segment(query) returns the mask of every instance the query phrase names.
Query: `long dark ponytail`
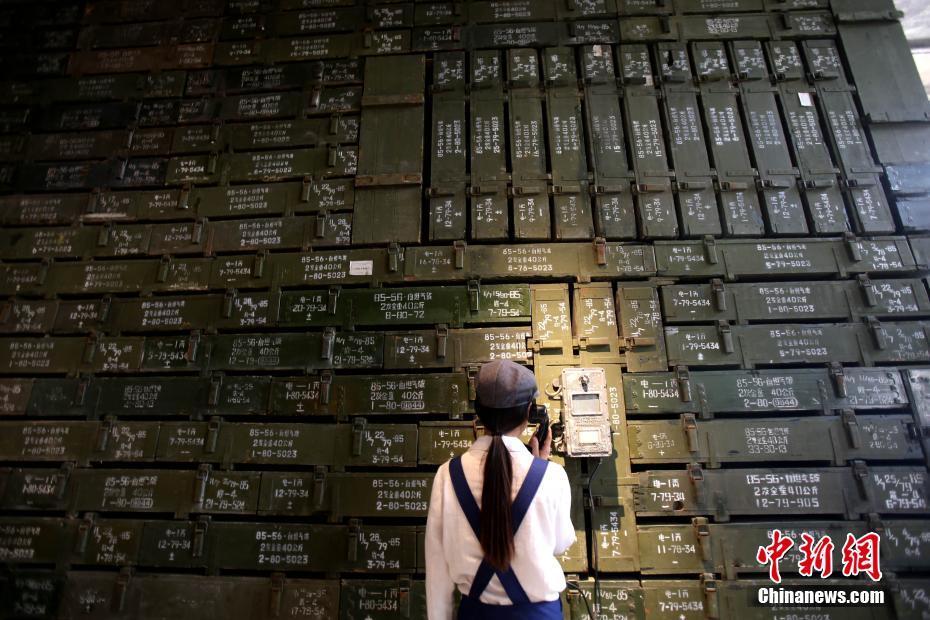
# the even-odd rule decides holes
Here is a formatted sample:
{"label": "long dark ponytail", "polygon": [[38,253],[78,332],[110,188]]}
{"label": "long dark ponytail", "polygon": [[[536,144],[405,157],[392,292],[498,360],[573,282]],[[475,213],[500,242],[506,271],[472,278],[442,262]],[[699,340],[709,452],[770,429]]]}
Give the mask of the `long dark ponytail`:
{"label": "long dark ponytail", "polygon": [[512,461],[501,435],[520,426],[528,417],[528,404],[512,408],[502,409],[485,408],[476,402],[476,411],[487,432],[491,437],[491,442],[483,468],[483,485],[481,503],[480,534],[479,539],[485,558],[493,568],[503,571],[509,568],[514,552],[514,538],[511,526],[512,476]]}

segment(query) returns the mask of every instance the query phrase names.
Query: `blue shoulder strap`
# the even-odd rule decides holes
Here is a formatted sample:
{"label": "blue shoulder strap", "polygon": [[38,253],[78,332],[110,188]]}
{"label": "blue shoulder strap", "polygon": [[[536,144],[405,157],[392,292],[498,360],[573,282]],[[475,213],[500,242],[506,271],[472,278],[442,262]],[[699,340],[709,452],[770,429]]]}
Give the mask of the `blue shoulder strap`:
{"label": "blue shoulder strap", "polygon": [[548,461],[539,458],[535,458],[520,489],[512,505],[513,533],[516,533],[527,513],[532,501],[536,494],[541,483],[548,465]]}
{"label": "blue shoulder strap", "polygon": [[[528,596],[513,571],[512,566],[505,571],[495,571],[487,561],[483,559],[474,578],[469,593],[469,597],[478,598],[488,585],[492,576],[496,573],[512,604],[529,603]],[[511,528],[515,535],[523,520],[540,485],[549,462],[538,458],[533,463],[512,505],[511,513],[512,517]],[[480,510],[465,477],[460,458],[451,459],[449,468],[450,476],[457,499],[476,537],[480,539]]]}

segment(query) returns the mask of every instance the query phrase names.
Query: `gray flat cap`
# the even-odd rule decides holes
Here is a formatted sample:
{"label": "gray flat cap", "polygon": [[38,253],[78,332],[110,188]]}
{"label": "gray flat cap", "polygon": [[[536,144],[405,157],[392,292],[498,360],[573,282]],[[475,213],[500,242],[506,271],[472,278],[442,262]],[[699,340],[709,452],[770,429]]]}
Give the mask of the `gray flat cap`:
{"label": "gray flat cap", "polygon": [[535,376],[529,369],[509,360],[496,360],[485,364],[481,367],[477,378],[476,391],[477,399],[483,406],[491,408],[510,408],[526,404],[532,401],[538,393]]}

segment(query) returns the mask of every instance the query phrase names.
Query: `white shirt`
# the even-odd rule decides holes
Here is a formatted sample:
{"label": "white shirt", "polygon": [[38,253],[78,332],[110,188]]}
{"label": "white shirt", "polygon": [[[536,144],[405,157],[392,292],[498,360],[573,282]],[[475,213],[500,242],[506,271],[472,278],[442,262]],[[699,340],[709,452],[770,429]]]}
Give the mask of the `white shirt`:
{"label": "white shirt", "polygon": [[[515,536],[515,551],[511,566],[531,602],[555,601],[566,586],[563,570],[555,556],[567,550],[576,540],[575,530],[570,518],[571,504],[571,491],[565,470],[557,463],[549,463],[539,488]],[[428,620],[450,620],[453,616],[453,593],[456,586],[463,595],[468,593],[474,576],[483,558],[481,547],[457,500],[450,476],[448,462],[440,467],[434,480],[429,508],[425,543]],[[489,436],[479,437],[461,459],[465,478],[480,508],[484,463],[491,441]],[[512,496],[516,497],[534,458],[518,437],[502,436],[512,459],[513,471]],[[495,574],[479,599],[489,604],[512,604]]]}

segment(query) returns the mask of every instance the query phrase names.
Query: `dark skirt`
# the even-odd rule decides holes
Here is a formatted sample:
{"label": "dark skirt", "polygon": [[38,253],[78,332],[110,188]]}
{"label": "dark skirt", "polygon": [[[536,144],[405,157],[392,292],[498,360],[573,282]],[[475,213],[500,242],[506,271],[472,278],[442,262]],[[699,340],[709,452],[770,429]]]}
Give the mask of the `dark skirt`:
{"label": "dark skirt", "polygon": [[483,603],[479,600],[468,596],[463,596],[458,609],[458,620],[563,620],[561,600],[511,605],[494,605]]}

